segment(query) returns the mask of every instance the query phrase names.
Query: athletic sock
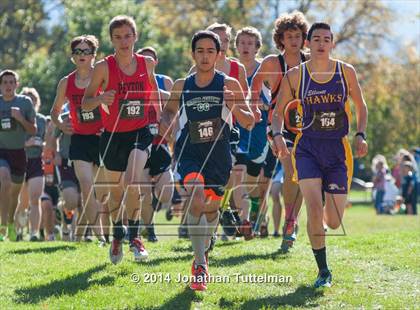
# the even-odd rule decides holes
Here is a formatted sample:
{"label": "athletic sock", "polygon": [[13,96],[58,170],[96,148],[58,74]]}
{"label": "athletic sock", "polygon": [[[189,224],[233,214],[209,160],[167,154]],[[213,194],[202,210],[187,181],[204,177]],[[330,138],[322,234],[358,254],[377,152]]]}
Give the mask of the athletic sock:
{"label": "athletic sock", "polygon": [[196,217],[188,213],[187,216],[187,220],[189,236],[190,237],[195,258],[195,264],[200,265],[206,265],[205,252],[206,248],[207,232],[207,225],[208,225],[205,214],[200,217]]}
{"label": "athletic sock", "polygon": [[316,260],[317,265],[319,270],[328,270],[327,262],[326,257],[326,247],[324,247],[320,249],[312,249],[313,251],[314,256]]}
{"label": "athletic sock", "polygon": [[154,228],[154,224],[153,223],[151,224],[146,226],[146,228],[148,235],[153,234],[155,234]]}
{"label": "athletic sock", "polygon": [[210,245],[210,241],[213,235],[216,230],[219,220],[220,216],[218,211],[218,213],[214,220],[210,222],[207,220],[206,240],[206,245],[205,247],[206,251],[208,250]]}
{"label": "athletic sock", "polygon": [[296,218],[294,214],[294,210],[295,206],[292,204],[289,204],[285,205],[285,211],[286,215],[285,220],[288,222],[292,222],[294,225],[296,222]]}
{"label": "athletic sock", "polygon": [[260,205],[259,200],[260,200],[259,197],[250,197],[251,204],[250,215],[249,217],[251,222],[256,222],[257,218],[258,218],[259,206]]}
{"label": "athletic sock", "polygon": [[230,204],[230,200],[232,193],[232,189],[228,189],[226,190],[225,190],[221,203],[220,207],[223,211],[224,210],[228,208]]}
{"label": "athletic sock", "polygon": [[135,221],[136,220],[130,220],[129,218],[128,222],[129,228],[128,226],[128,231],[129,241],[131,242],[136,238],[138,237],[138,233],[140,224],[140,221],[139,220]]}
{"label": "athletic sock", "polygon": [[113,237],[118,240],[122,240],[124,238],[125,234],[123,227],[122,221],[117,221],[119,222],[113,222]]}

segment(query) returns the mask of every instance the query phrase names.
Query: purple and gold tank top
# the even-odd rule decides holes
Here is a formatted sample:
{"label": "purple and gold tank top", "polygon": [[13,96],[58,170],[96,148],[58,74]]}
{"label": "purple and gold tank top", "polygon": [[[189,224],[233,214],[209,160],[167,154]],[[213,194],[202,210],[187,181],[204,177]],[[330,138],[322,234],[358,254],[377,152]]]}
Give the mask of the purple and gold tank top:
{"label": "purple and gold tank top", "polygon": [[335,67],[334,73],[328,81],[321,82],[314,79],[306,62],[300,65],[300,74],[298,90],[297,94],[302,104],[302,124],[303,126],[302,135],[315,138],[330,139],[339,139],[347,135],[349,130],[349,124],[351,120],[351,114],[349,100],[349,90],[345,76],[343,63],[339,61],[335,61],[334,67]]}

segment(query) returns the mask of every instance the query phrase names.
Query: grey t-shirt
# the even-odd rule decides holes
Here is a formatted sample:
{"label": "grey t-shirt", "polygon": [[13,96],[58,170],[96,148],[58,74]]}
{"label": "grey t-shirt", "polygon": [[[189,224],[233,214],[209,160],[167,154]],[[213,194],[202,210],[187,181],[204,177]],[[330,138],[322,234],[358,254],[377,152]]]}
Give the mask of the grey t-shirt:
{"label": "grey t-shirt", "polygon": [[18,107],[20,111],[23,116],[27,121],[34,122],[35,118],[35,111],[33,107],[31,99],[29,97],[22,95],[17,95],[10,101],[4,101],[2,96],[0,94],[0,149],[8,149],[12,150],[19,149],[23,149],[25,144],[26,132],[22,125],[15,119],[11,115],[11,107]]}
{"label": "grey t-shirt", "polygon": [[[35,136],[35,140],[38,144],[35,146],[33,146],[25,148],[26,153],[28,158],[36,158],[41,157],[42,153],[42,147],[45,135],[46,127],[47,123],[47,119],[43,114],[37,113],[36,116],[37,132]],[[34,137],[32,136],[27,134],[26,137],[26,141],[32,137]]]}
{"label": "grey t-shirt", "polygon": [[[69,157],[69,151],[71,139],[71,135],[64,134],[60,129],[56,127],[54,131],[54,136],[59,139],[59,152],[62,158],[64,159],[68,159]],[[68,112],[61,114],[62,121],[69,118],[69,112]]]}

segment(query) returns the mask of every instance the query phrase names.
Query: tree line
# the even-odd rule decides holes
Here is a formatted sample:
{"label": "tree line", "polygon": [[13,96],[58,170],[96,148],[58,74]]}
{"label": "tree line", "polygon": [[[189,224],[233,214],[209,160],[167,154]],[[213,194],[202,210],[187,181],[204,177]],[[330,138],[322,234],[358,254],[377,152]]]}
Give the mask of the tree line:
{"label": "tree line", "polygon": [[[139,33],[137,48],[148,45],[155,47],[158,53],[159,61],[156,71],[170,76],[175,79],[184,76],[191,66],[190,51],[190,40],[193,33],[216,21],[227,23],[235,30],[250,25],[260,30],[264,39],[260,57],[277,52],[271,38],[274,20],[282,13],[300,10],[306,15],[309,22],[324,20],[332,25],[336,47],[333,55],[350,62],[356,67],[369,110],[369,123],[367,132],[370,146],[370,155],[364,161],[369,161],[377,152],[391,157],[400,147],[409,148],[420,142],[420,130],[417,124],[420,117],[418,101],[420,90],[418,86],[420,63],[417,53],[411,46],[402,47],[398,54],[398,61],[385,56],[381,49],[383,43],[389,39],[390,27],[395,15],[385,2],[367,0],[347,1],[296,0],[287,2],[279,0],[197,0],[193,2],[186,0],[173,1],[167,0],[126,0],[114,1],[56,0],[47,2],[35,0],[0,1],[1,42],[0,47],[0,69],[14,69],[21,75],[21,85],[34,87],[39,91],[43,104],[40,112],[47,114],[53,102],[57,85],[60,78],[72,71],[69,43],[72,37],[82,34],[92,34],[98,37],[100,44],[98,59],[113,52],[108,32],[108,24],[112,17],[118,14],[126,14],[135,17]],[[59,22],[52,23],[49,15],[53,11],[62,13]],[[230,54],[236,56],[232,44]]]}

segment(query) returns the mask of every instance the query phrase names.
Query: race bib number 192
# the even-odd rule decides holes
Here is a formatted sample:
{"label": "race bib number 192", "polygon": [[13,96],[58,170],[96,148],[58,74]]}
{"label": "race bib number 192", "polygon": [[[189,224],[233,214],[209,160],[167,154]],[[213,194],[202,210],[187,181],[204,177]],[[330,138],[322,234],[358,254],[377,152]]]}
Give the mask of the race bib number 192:
{"label": "race bib number 192", "polygon": [[140,99],[133,99],[131,100],[120,100],[121,118],[124,119],[130,119],[143,118],[144,116],[144,101]]}

